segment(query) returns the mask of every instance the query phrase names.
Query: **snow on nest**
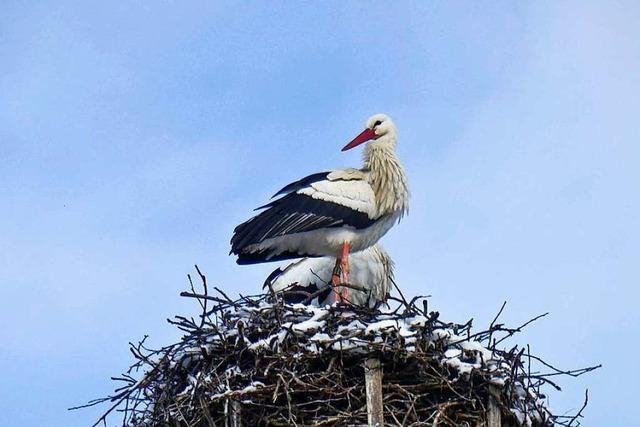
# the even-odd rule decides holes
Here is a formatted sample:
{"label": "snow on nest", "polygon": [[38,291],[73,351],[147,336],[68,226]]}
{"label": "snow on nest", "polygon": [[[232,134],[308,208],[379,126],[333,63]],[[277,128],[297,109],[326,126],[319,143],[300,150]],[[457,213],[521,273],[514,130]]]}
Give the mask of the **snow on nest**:
{"label": "snow on nest", "polygon": [[[288,305],[281,299],[268,294],[241,297],[234,301],[216,287],[220,296],[208,294],[205,283],[203,296],[193,290],[182,295],[197,299],[203,313],[197,318],[177,316],[169,321],[184,333],[178,342],[158,349],[147,348],[143,340],[130,347],[136,361],[118,381],[119,386],[114,395],[93,401],[97,403],[118,401],[101,419],[118,406],[124,413],[124,425],[146,426],[164,424],[169,420],[199,424],[205,415],[224,425],[227,419],[229,401],[242,403],[243,419],[258,421],[267,416],[286,423],[296,418],[301,424],[312,424],[319,420],[335,419],[336,414],[358,422],[367,421],[361,410],[366,400],[364,366],[367,359],[374,357],[381,361],[387,388],[402,391],[403,399],[396,392],[386,395],[385,411],[400,418],[410,416],[414,422],[442,418],[449,407],[447,422],[457,425],[469,425],[485,419],[487,399],[497,402],[505,423],[510,425],[547,427],[559,420],[558,425],[572,425],[584,408],[573,418],[552,415],[545,404],[544,387],[555,386],[547,377],[561,374],[575,376],[595,370],[598,366],[563,372],[555,368],[516,345],[507,349],[497,346],[541,315],[517,328],[508,328],[494,320],[487,330],[471,332],[471,322],[458,324],[441,322],[438,312],[428,312],[426,299],[417,296],[409,302],[393,298],[384,311],[340,305],[320,307],[298,304]],[[551,369],[550,373],[531,369],[531,358]],[[144,373],[139,380],[133,376],[136,372]]]}
{"label": "snow on nest", "polygon": [[[501,359],[479,342],[457,334],[453,327],[426,328],[433,325],[432,320],[423,315],[418,314],[402,318],[391,312],[381,312],[369,318],[370,322],[365,322],[362,317],[353,312],[342,312],[336,316],[333,306],[317,307],[298,304],[285,306],[283,318],[291,320],[283,323],[267,336],[254,341],[246,340],[248,348],[255,352],[270,350],[279,352],[287,338],[294,336],[306,344],[298,350],[307,353],[318,353],[330,350],[358,353],[368,353],[391,340],[401,343],[404,350],[408,353],[419,351],[424,347],[415,347],[418,340],[430,347],[438,346],[443,348],[440,362],[456,370],[462,375],[469,374],[474,370],[482,370],[491,374],[493,382],[500,385],[504,380],[499,369]],[[231,321],[226,332],[230,335],[237,335],[238,324],[244,329],[257,317],[268,317],[276,307],[269,303],[263,303],[256,307],[245,308],[237,313],[236,318]],[[331,328],[327,324],[327,317],[332,317]]]}
{"label": "snow on nest", "polygon": [[[232,344],[236,349],[238,345],[259,357],[264,354],[278,355],[289,354],[295,358],[308,357],[320,357],[332,351],[362,357],[374,353],[383,354],[392,352],[405,357],[428,355],[448,371],[453,378],[467,379],[475,373],[480,375],[490,384],[500,388],[514,379],[512,363],[473,337],[470,326],[450,324],[439,321],[437,313],[431,313],[427,316],[421,313],[400,313],[390,310],[379,312],[353,310],[337,305],[318,307],[299,304],[290,305],[263,301],[254,305],[245,305],[230,309],[218,320],[215,333],[208,333],[204,349],[216,353]],[[516,387],[510,410],[522,426],[539,425],[542,418],[548,415],[543,402],[536,396],[524,396],[534,391]],[[238,398],[250,398],[252,393],[264,385],[258,381],[241,388],[228,387],[231,377],[243,376],[241,370],[237,365],[227,369],[219,380],[216,394],[209,395],[213,401],[231,396]],[[173,360],[185,366],[190,363],[202,353],[203,346],[185,350]],[[207,379],[194,378],[189,380],[194,384]],[[189,386],[183,393],[189,393]]]}

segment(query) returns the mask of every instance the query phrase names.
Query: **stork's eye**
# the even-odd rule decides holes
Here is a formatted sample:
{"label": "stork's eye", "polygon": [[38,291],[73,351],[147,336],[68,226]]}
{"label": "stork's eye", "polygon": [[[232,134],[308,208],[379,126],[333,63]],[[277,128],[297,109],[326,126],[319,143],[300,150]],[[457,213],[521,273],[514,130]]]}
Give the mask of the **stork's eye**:
{"label": "stork's eye", "polygon": [[373,127],[375,128],[376,127],[380,125],[381,123],[382,125],[382,121],[379,120],[375,122]]}

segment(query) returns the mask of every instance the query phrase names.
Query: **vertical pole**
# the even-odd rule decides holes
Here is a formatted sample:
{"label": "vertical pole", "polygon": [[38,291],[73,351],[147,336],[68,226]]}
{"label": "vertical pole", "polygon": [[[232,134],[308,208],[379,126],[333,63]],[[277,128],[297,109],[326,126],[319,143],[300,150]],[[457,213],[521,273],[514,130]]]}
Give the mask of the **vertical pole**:
{"label": "vertical pole", "polygon": [[234,399],[226,399],[226,414],[225,427],[242,427],[241,412],[241,407],[240,402]]}
{"label": "vertical pole", "polygon": [[382,427],[384,422],[383,415],[382,377],[382,368],[379,359],[370,358],[365,361],[366,403],[367,401],[368,425]]}
{"label": "vertical pole", "polygon": [[498,389],[494,386],[489,386],[488,408],[487,417],[487,427],[502,427],[501,418],[501,413],[499,407],[497,403],[496,397],[499,393]]}

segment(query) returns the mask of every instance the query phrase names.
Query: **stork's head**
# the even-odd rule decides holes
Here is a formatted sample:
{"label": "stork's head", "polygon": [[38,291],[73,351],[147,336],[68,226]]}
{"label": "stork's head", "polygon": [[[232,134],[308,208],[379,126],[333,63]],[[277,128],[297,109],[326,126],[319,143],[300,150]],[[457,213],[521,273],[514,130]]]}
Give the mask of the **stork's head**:
{"label": "stork's head", "polygon": [[342,151],[348,150],[368,141],[372,141],[372,143],[383,145],[386,144],[395,145],[396,135],[396,129],[392,120],[386,114],[375,114],[368,119],[365,130],[363,131],[344,147],[343,146]]}

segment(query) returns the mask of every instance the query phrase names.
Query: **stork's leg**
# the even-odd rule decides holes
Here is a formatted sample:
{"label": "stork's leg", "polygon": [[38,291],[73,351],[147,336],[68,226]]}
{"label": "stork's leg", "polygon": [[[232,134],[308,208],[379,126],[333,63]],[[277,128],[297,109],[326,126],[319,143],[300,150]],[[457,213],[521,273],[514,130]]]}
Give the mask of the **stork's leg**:
{"label": "stork's leg", "polygon": [[339,285],[349,284],[349,261],[348,259],[350,247],[350,242],[344,242],[341,248],[340,254],[337,257],[331,280],[331,284],[333,289],[333,295],[332,302],[348,302],[349,294],[349,288]]}
{"label": "stork's leg", "polygon": [[[343,285],[350,285],[349,277],[350,269],[349,260],[350,242],[344,242],[341,249],[340,262],[340,280]],[[350,291],[348,287],[343,286],[340,293],[341,301],[345,303],[349,301]]]}
{"label": "stork's leg", "polygon": [[341,265],[342,263],[340,255],[336,259],[336,263],[334,267],[331,279],[331,283],[332,291],[330,301],[333,302],[338,302],[342,300],[341,295],[339,290],[341,281]]}

